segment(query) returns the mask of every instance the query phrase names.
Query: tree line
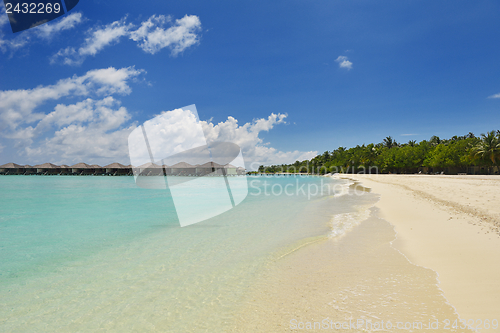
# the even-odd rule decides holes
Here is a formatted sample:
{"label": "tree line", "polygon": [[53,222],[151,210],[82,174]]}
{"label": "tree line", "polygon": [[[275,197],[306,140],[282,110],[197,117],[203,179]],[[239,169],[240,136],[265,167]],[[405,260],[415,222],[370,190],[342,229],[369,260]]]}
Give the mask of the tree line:
{"label": "tree line", "polygon": [[325,151],[322,155],[318,155],[310,160],[298,161],[292,164],[288,164],[265,166],[261,165],[258,170],[259,173],[277,173],[281,172],[322,174],[331,173],[356,173],[360,172],[371,173],[416,173],[420,172],[427,173],[470,173],[470,169],[482,174],[493,174],[498,173],[500,158],[500,130],[484,133],[477,137],[471,132],[464,136],[455,136],[449,139],[442,139],[437,136],[433,136],[428,140],[418,142],[411,140],[406,143],[398,143],[390,136],[385,138],[383,142],[359,145],[352,148],[340,147],[332,151]]}

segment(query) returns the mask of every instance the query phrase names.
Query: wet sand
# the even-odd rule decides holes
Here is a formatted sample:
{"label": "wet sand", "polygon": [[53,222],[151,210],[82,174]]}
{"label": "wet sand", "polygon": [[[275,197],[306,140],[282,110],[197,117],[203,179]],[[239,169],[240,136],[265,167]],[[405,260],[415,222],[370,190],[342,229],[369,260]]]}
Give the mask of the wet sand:
{"label": "wet sand", "polygon": [[[284,256],[279,256],[270,264],[251,289],[249,296],[244,299],[238,316],[228,331],[235,332],[257,332],[336,331],[368,332],[372,331],[411,332],[425,330],[461,332],[465,330],[455,309],[445,296],[439,285],[438,275],[434,270],[414,264],[393,244],[396,237],[395,227],[385,220],[385,211],[377,207],[369,208],[370,217],[340,236],[322,238]],[[358,207],[362,211],[368,207]]]}
{"label": "wet sand", "polygon": [[381,199],[376,206],[380,208],[382,217],[395,226],[397,238],[393,245],[415,264],[432,269],[439,274],[439,285],[445,296],[456,309],[462,319],[478,324],[486,319],[499,319],[500,314],[500,237],[498,233],[500,218],[500,177],[496,176],[372,175],[356,175],[350,178],[359,180],[366,186],[372,187],[373,192],[381,194]]}

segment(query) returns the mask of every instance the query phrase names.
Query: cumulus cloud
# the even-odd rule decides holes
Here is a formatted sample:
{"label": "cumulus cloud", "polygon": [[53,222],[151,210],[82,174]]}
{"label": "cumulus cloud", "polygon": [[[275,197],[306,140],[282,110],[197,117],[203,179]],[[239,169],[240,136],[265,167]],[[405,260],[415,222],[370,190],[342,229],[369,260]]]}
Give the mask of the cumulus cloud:
{"label": "cumulus cloud", "polygon": [[130,38],[138,43],[138,46],[148,53],[153,54],[166,47],[170,47],[173,56],[177,55],[189,47],[198,43],[200,39],[196,33],[201,27],[201,23],[198,17],[193,15],[189,16],[187,15],[180,19],[176,20],[174,25],[165,30],[162,26],[171,19],[161,15],[151,17],[146,21],[141,23],[141,27],[131,33]]}
{"label": "cumulus cloud", "polygon": [[500,98],[500,93],[496,94],[495,94],[488,97],[488,98],[497,99],[495,98]]}
{"label": "cumulus cloud", "polygon": [[10,38],[6,38],[5,34],[1,31],[4,29],[10,30],[10,27],[6,28],[9,24],[8,16],[6,14],[4,5],[0,1],[0,50],[4,53],[9,51],[13,53],[22,48],[29,43],[37,42],[41,40],[49,40],[55,37],[62,31],[72,29],[84,21],[82,14],[77,12],[66,15],[52,23],[47,23],[14,35]]}
{"label": "cumulus cloud", "polygon": [[298,160],[310,159],[317,155],[317,151],[312,151],[304,152],[296,150],[283,152],[269,146],[260,136],[262,132],[268,132],[277,125],[285,123],[286,114],[276,114],[272,113],[268,118],[261,118],[240,126],[235,118],[230,116],[226,121],[215,124],[205,121],[201,122],[208,143],[216,141],[225,141],[234,143],[239,145],[242,150],[247,169],[252,170],[256,170],[259,165],[264,165],[288,163],[292,163]]}
{"label": "cumulus cloud", "polygon": [[352,69],[352,67],[353,63],[348,60],[348,57],[344,56],[339,56],[335,61],[339,63],[339,67],[341,68],[345,68],[348,70]]}
{"label": "cumulus cloud", "polygon": [[168,29],[164,29],[165,24],[173,22],[169,16],[159,15],[153,15],[147,20],[142,22],[138,28],[133,24],[126,22],[126,17],[118,21],[113,22],[105,26],[91,29],[87,32],[88,36],[82,46],[78,48],[70,47],[60,50],[51,57],[51,63],[58,62],[61,58],[63,64],[72,65],[80,65],[89,56],[94,56],[108,46],[119,42],[122,37],[127,37],[133,41],[137,42],[138,46],[146,52],[152,54],[159,52],[163,48],[171,48],[171,56],[176,56],[181,53],[186,49],[198,43],[199,39],[197,33],[201,28],[201,23],[198,17],[194,15],[187,15],[180,19],[176,20]]}
{"label": "cumulus cloud", "polygon": [[[129,112],[114,95],[131,94],[130,82],[144,72],[133,67],[117,69],[111,68],[92,70],[83,75],[59,80],[56,84],[27,89],[0,91],[0,138],[13,142],[19,153],[31,163],[51,162],[69,164],[84,161],[88,163],[108,164],[112,162],[129,163],[128,150],[128,136],[137,126]],[[240,125],[237,119],[230,116],[226,121],[215,124],[210,121],[200,121],[207,142],[224,141],[232,142],[240,145],[248,169],[255,169],[260,165],[291,163],[297,160],[309,159],[317,155],[317,151],[278,151],[262,138],[262,134],[285,122],[287,115],[271,113],[267,118],[262,118]],[[172,118],[172,122],[178,124],[186,122],[184,113],[180,109],[160,114]],[[176,126],[172,131],[182,132],[170,143],[179,144],[178,139],[186,136],[182,127]],[[195,147],[203,142],[194,142]],[[47,106],[51,101],[54,106]],[[192,134],[197,138],[201,136]]]}
{"label": "cumulus cloud", "polygon": [[[62,112],[47,114],[37,111],[42,105],[49,101],[56,101],[64,97],[70,97],[109,96],[115,94],[129,94],[131,90],[128,82],[144,72],[133,67],[119,69],[111,68],[92,70],[83,75],[60,80],[55,85],[41,86],[31,89],[25,89],[0,91],[0,135],[6,138],[19,140],[29,145],[37,134],[36,124],[41,123],[43,127],[47,120],[43,120],[51,117],[62,118],[58,115]],[[72,108],[68,107],[65,112],[71,114]],[[61,110],[64,106],[57,106],[55,111]],[[73,108],[81,108],[83,105],[73,105]]]}
{"label": "cumulus cloud", "polygon": [[33,132],[47,130],[53,126],[57,130],[46,139],[32,145],[27,146],[25,150],[27,157],[33,160],[44,160],[73,162],[86,161],[93,163],[117,160],[126,163],[127,138],[131,131],[136,128],[135,124],[127,124],[131,117],[125,107],[120,106],[120,102],[109,96],[100,100],[87,99],[79,103],[68,105],[57,105],[54,111],[45,116],[37,125]]}
{"label": "cumulus cloud", "polygon": [[71,47],[66,48],[59,51],[51,58],[51,64],[59,60],[59,58],[63,58],[63,63],[69,65],[77,65],[82,63],[88,55],[94,56],[107,46],[118,42],[120,38],[128,34],[133,25],[125,22],[127,18],[123,18],[122,20],[116,21],[101,28],[91,29],[87,32],[90,35],[85,40],[84,44],[77,50],[75,48]]}

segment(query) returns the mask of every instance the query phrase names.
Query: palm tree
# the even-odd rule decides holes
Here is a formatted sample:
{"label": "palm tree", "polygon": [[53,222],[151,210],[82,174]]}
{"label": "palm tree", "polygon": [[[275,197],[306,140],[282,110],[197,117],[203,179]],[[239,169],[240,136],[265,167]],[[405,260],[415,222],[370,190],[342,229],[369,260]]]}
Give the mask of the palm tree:
{"label": "palm tree", "polygon": [[395,142],[391,136],[387,136],[383,141],[384,146],[390,149],[390,148],[394,147],[398,145],[396,141]]}
{"label": "palm tree", "polygon": [[441,139],[437,136],[432,136],[430,140],[429,141],[432,146],[436,146],[440,144],[441,143]]}
{"label": "palm tree", "polygon": [[495,166],[500,158],[500,139],[495,131],[491,131],[486,134],[481,134],[481,142],[476,145],[472,150],[475,157],[479,157],[485,160],[490,160]]}

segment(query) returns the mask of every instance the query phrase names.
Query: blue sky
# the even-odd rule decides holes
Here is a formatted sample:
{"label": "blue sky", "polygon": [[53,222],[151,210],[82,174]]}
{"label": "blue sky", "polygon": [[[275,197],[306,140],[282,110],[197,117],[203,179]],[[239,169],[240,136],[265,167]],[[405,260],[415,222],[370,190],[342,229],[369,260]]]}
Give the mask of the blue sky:
{"label": "blue sky", "polygon": [[[0,21],[0,164],[11,162],[33,164],[50,161],[68,164],[84,161],[89,163],[126,162],[126,137],[133,128],[161,112],[195,104],[207,130],[220,139],[230,139],[240,144],[248,160],[266,163],[290,162],[340,147],[380,141],[389,135],[402,142],[426,139],[433,135],[448,137],[473,132],[477,134],[500,127],[500,98],[493,98],[500,90],[500,44],[497,36],[500,30],[500,3],[496,1],[329,1],[105,1],[88,0],[80,2],[70,13],[49,23],[22,33],[12,34],[4,12]],[[67,90],[68,79],[74,87]]]}

